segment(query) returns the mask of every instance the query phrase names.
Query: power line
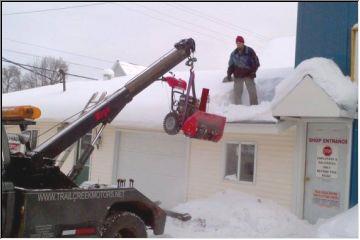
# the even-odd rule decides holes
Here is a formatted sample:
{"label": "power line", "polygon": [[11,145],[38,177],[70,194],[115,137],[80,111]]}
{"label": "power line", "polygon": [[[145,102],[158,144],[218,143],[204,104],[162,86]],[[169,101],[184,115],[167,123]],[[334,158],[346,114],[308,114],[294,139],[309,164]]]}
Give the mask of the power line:
{"label": "power line", "polygon": [[128,8],[127,6],[121,5],[117,3],[111,3],[113,4],[117,4],[115,5],[120,6],[134,12],[141,13],[139,14],[145,15],[149,17],[157,20],[163,23],[166,23],[176,27],[185,29],[195,33],[201,35],[205,36],[211,39],[217,40],[223,43],[226,41],[219,39],[211,35],[206,34],[198,31],[196,31],[193,29],[186,27],[185,26],[170,22],[162,18],[159,18],[148,14],[134,9]]}
{"label": "power line", "polygon": [[3,61],[14,64],[14,65],[19,66],[19,67],[31,72],[35,74],[43,77],[51,81],[52,83],[53,81],[53,79],[52,79],[47,76],[37,72],[34,70],[29,69],[23,66],[25,65],[18,63],[5,59],[7,58],[2,57],[2,61]]}
{"label": "power line", "polygon": [[[33,72],[32,70],[23,67],[30,67],[36,69],[48,71],[56,73],[58,73],[57,71],[49,69],[38,67],[26,64],[20,63],[13,61],[10,60],[6,58],[2,57],[2,61],[6,62],[11,63],[20,67],[24,68],[26,70]],[[69,73],[65,73],[65,75],[67,75],[82,78],[92,80],[97,80],[99,79],[88,77],[86,76]],[[53,80],[46,76],[36,72],[34,72],[34,73],[49,79],[49,80]]]}
{"label": "power line", "polygon": [[[10,49],[3,49],[3,51],[13,52],[14,53],[22,55],[30,56],[38,58],[42,58],[42,56],[37,55],[33,54],[20,51],[18,51]],[[102,70],[105,68],[102,68],[94,66],[78,63],[72,62],[65,60],[63,60],[67,63],[73,65],[84,67],[100,70]]]}
{"label": "power line", "polygon": [[270,39],[270,38],[266,36],[255,32],[245,28],[223,20],[219,18],[213,17],[215,16],[206,15],[203,13],[194,9],[187,7],[182,6],[178,4],[174,3],[173,4],[167,3],[167,5],[171,6],[178,9],[189,13],[197,16],[211,21],[215,23],[220,24],[227,27],[237,30],[241,29],[243,31],[247,32],[251,34],[256,35],[255,37],[262,41],[266,41]]}
{"label": "power line", "polygon": [[57,8],[53,8],[37,10],[27,11],[15,12],[2,14],[3,16],[18,15],[27,14],[36,13],[40,13],[54,11],[64,10],[78,8],[88,7],[91,6],[100,5],[109,4],[107,3],[91,3],[93,4],[88,4],[72,6],[63,7]]}
{"label": "power line", "polygon": [[114,63],[114,61],[112,61],[104,59],[94,57],[86,55],[76,53],[64,50],[53,48],[43,46],[36,44],[20,41],[14,39],[8,38],[3,38],[6,40],[17,43],[25,45],[34,46],[36,47],[45,49],[59,52],[76,56],[86,58],[95,60],[110,63]]}
{"label": "power line", "polygon": [[[195,26],[205,30],[209,32],[211,32],[217,35],[217,36],[221,35],[220,36],[224,34],[206,27],[202,26],[199,25],[193,22],[188,21],[175,17],[174,16],[174,15],[167,14],[162,12],[148,7],[137,3],[137,5],[154,12],[156,12],[162,15],[168,16],[172,18],[173,19],[177,19],[177,20],[193,26]],[[231,37],[233,37],[227,34],[225,34]]]}

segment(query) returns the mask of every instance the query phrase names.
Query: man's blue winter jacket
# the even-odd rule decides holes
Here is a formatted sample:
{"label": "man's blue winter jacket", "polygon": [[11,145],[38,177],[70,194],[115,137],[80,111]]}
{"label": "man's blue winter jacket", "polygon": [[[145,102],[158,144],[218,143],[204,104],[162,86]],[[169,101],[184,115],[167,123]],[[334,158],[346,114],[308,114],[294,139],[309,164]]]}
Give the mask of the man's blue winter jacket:
{"label": "man's blue winter jacket", "polygon": [[229,61],[229,65],[227,73],[228,76],[231,76],[231,74],[234,74],[234,77],[239,78],[248,77],[255,78],[256,76],[256,72],[260,64],[255,52],[253,49],[245,45],[243,51],[240,52],[239,49],[236,49],[231,53]]}

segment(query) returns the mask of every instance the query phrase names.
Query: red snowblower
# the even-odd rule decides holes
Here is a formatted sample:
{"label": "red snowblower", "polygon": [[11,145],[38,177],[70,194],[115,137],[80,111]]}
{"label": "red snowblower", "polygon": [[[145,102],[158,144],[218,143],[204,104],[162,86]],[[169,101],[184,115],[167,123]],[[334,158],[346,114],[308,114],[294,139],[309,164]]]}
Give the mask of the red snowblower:
{"label": "red snowblower", "polygon": [[193,63],[196,62],[196,58],[192,57],[187,60],[186,65],[190,66],[190,77],[188,83],[184,80],[175,78],[174,76],[164,77],[163,81],[166,81],[171,88],[171,111],[166,116],[164,120],[163,125],[165,132],[170,135],[176,135],[181,129],[187,137],[217,142],[222,138],[226,119],[225,117],[208,113],[206,111],[206,106],[208,99],[209,89],[203,88],[200,102],[196,97],[195,88],[195,74],[193,70]]}

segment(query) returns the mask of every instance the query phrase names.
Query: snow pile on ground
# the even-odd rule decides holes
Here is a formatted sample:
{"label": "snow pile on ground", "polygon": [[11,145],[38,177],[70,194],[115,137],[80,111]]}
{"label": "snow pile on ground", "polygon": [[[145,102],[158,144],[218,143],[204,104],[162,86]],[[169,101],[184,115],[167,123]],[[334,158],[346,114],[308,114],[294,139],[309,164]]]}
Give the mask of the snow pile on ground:
{"label": "snow pile on ground", "polygon": [[326,220],[319,220],[317,224],[318,225],[317,234],[318,237],[329,238],[343,237],[350,238],[358,238],[358,204],[356,206],[338,215]]}
{"label": "snow pile on ground", "polygon": [[189,213],[192,217],[191,221],[184,222],[168,217],[167,219],[164,236],[179,238],[185,238],[189,237],[196,238],[212,238],[216,237],[227,238],[240,238],[245,237],[249,238],[256,237],[309,237],[314,235],[314,227],[305,221],[300,220],[286,209],[278,205],[272,201],[258,198],[239,192],[231,190],[226,190],[228,191],[220,192],[209,198],[205,199],[191,201],[177,206],[172,210],[183,213]]}
{"label": "snow pile on ground", "polygon": [[276,87],[276,95],[272,104],[275,105],[293,89],[297,86],[306,75],[310,75],[318,86],[319,85],[339,106],[339,107],[351,112],[355,112],[357,107],[358,92],[356,84],[352,82],[348,76],[344,76],[340,69],[334,61],[329,59],[316,57],[306,60],[300,63],[289,77]]}

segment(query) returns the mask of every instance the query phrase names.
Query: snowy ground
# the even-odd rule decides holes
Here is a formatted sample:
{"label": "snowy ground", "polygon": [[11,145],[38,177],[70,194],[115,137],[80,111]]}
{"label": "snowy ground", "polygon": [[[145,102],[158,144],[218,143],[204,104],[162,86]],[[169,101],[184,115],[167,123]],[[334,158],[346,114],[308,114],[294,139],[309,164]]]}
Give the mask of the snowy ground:
{"label": "snowy ground", "polygon": [[[177,206],[172,210],[183,213],[189,213],[192,217],[191,221],[185,222],[168,217],[166,222],[165,233],[161,237],[188,238],[256,238],[260,237],[264,238],[271,237],[358,237],[358,215],[357,206],[333,218],[326,220],[321,220],[317,225],[312,225],[304,220],[300,220],[288,210],[282,207],[270,200],[259,198],[232,190],[228,190],[224,192],[220,192],[209,198],[205,199],[191,201]],[[150,238],[154,236],[149,232]]]}

